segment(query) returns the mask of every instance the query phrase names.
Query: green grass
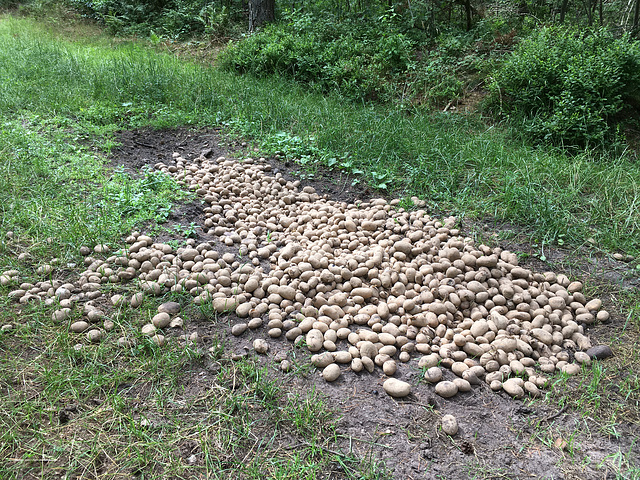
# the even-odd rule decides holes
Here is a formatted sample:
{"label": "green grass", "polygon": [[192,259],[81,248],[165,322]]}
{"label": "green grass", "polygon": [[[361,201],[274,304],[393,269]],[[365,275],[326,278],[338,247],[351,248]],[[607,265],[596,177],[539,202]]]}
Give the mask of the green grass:
{"label": "green grass", "polygon": [[[125,308],[113,315],[117,328],[99,345],[76,349],[79,338],[50,322],[40,306],[27,306],[13,332],[0,334],[0,459],[0,479],[101,478],[214,478],[279,479],[316,478],[329,471],[336,471],[339,478],[383,478],[384,471],[368,476],[373,464],[337,451],[334,415],[315,391],[292,396],[262,367],[250,360],[230,361],[217,341],[207,350],[190,343],[174,342],[161,349],[138,335],[138,344],[130,349],[119,349],[113,340],[125,332],[131,334],[156,308],[158,300],[148,300],[139,313]],[[3,324],[12,321],[8,312],[13,309],[2,295]]]}
{"label": "green grass", "polygon": [[[35,115],[27,116],[23,114],[18,120],[7,119],[0,128],[0,213],[0,253],[14,253],[4,258],[4,262],[14,262],[18,253],[28,252],[34,262],[45,261],[53,257],[71,259],[81,244],[113,243],[142,220],[153,219],[159,222],[165,220],[174,201],[189,197],[168,177],[146,170],[136,177],[121,170],[105,171],[103,158],[81,141],[76,133],[67,131],[60,118],[44,119]],[[6,232],[14,232],[15,240],[10,246],[7,242]],[[99,142],[101,147],[106,147],[108,142]]]}
{"label": "green grass", "polygon": [[536,150],[510,140],[507,131],[485,125],[478,118],[350,103],[337,97],[309,94],[300,87],[283,80],[258,80],[234,76],[203,66],[181,62],[168,55],[155,53],[135,43],[112,42],[100,37],[92,42],[74,43],[51,39],[43,28],[28,21],[4,18],[0,26],[3,47],[0,52],[0,112],[13,119],[36,114],[39,121],[57,119],[55,128],[103,135],[115,129],[147,125],[156,126],[225,124],[230,132],[252,138],[267,151],[281,150],[301,160],[311,170],[320,163],[358,174],[374,185],[403,196],[417,195],[427,199],[431,207],[463,215],[481,217],[490,216],[516,223],[541,242],[549,243],[561,238],[575,246],[592,237],[601,248],[636,253],[640,246],[640,168],[631,154],[608,158],[587,152],[572,156],[548,150]]}

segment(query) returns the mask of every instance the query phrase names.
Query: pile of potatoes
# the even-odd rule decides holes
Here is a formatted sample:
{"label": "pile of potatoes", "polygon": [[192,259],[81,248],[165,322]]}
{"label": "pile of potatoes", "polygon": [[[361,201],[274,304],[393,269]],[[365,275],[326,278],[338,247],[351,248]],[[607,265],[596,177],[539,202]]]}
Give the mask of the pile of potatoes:
{"label": "pile of potatoes", "polygon": [[[400,363],[413,362],[425,371],[425,378],[440,396],[449,397],[483,383],[519,399],[527,393],[536,397],[554,371],[576,374],[591,358],[583,352],[592,347],[584,326],[609,319],[600,299],[587,299],[582,292],[582,284],[551,272],[535,273],[519,266],[515,253],[478,244],[461,234],[453,217],[438,221],[425,213],[423,201],[413,197],[414,209],[405,211],[398,200],[377,199],[352,205],[319,196],[312,187],[300,188],[300,181],[288,181],[263,160],[208,159],[202,156],[189,161],[174,153],[174,165],[156,164],[157,169],[175,177],[179,184],[197,193],[205,201],[203,230],[217,241],[197,244],[192,240],[178,250],[136,232],[126,239],[128,248],[113,252],[103,244],[83,251],[87,268],[73,285],[45,281],[35,285],[23,285],[9,294],[19,302],[41,299],[60,306],[52,315],[58,323],[70,318],[73,305],[82,300],[85,319],[70,324],[71,331],[85,332],[90,341],[99,341],[113,323],[94,305],[105,283],[135,283],[140,291],[129,298],[118,294],[110,298],[112,304],[138,306],[145,295],[162,295],[169,291],[187,293],[196,304],[210,304],[217,313],[233,312],[241,319],[230,331],[237,336],[248,330],[266,329],[266,337],[255,340],[256,353],[267,353],[270,344],[264,338],[284,338],[313,352],[311,360],[327,381],[335,381],[345,370],[374,372],[378,366],[386,376],[393,377]],[[141,330],[160,345],[166,343],[162,330],[183,325],[167,312],[162,312]],[[410,394],[412,385],[391,377],[384,384],[385,391],[396,398]],[[16,272],[5,272],[0,281],[10,283]],[[453,381],[446,380],[442,368],[451,369]],[[126,337],[118,341],[127,346]]]}

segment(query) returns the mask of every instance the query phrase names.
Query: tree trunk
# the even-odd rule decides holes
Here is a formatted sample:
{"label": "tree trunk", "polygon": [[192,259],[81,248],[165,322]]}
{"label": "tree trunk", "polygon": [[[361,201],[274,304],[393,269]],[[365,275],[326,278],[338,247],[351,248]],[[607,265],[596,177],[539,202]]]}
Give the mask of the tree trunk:
{"label": "tree trunk", "polygon": [[636,0],[634,18],[633,22],[632,31],[634,34],[638,34],[640,31],[640,0]]}
{"label": "tree trunk", "polygon": [[569,0],[563,0],[561,5],[560,12],[560,20],[559,20],[561,24],[564,23],[564,22]]}
{"label": "tree trunk", "polygon": [[470,31],[472,27],[472,13],[471,0],[465,0],[464,3],[465,12],[466,18],[466,31]]}
{"label": "tree trunk", "polygon": [[265,23],[273,22],[275,19],[275,0],[248,0],[249,12],[249,32],[253,32]]}
{"label": "tree trunk", "polygon": [[592,0],[586,0],[584,3],[586,16],[587,15],[588,25],[590,28],[593,24],[593,5],[591,1]]}
{"label": "tree trunk", "polygon": [[600,26],[603,26],[603,0],[600,0],[599,5],[599,20]]}

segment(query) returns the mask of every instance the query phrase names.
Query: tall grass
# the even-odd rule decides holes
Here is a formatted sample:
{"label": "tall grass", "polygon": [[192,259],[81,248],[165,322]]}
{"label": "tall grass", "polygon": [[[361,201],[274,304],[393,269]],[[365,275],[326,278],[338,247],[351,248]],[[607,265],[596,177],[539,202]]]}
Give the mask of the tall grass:
{"label": "tall grass", "polygon": [[572,156],[555,151],[534,149],[508,139],[506,131],[485,125],[478,118],[344,102],[340,97],[309,94],[300,87],[281,79],[259,80],[235,76],[213,68],[182,62],[166,54],[159,54],[132,43],[106,45],[104,41],[79,45],[55,39],[28,20],[3,19],[0,26],[0,113],[13,119],[28,113],[46,117],[65,117],[73,128],[91,130],[101,127],[168,126],[185,124],[206,125],[226,123],[234,131],[266,145],[279,131],[298,136],[315,148],[317,162],[327,162],[332,156],[342,160],[330,162],[349,171],[363,171],[364,178],[399,195],[420,195],[434,208],[483,217],[490,216],[522,225],[541,241],[551,242],[560,237],[576,244],[593,237],[605,249],[637,252],[640,247],[639,165],[626,155],[610,158],[587,152]]}

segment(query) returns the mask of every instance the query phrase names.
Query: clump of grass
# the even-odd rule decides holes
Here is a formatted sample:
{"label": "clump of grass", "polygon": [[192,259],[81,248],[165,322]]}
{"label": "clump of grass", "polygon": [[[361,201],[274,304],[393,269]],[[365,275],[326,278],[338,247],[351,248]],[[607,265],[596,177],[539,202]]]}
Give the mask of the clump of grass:
{"label": "clump of grass", "polygon": [[[115,242],[135,225],[150,220],[161,222],[165,221],[173,202],[188,197],[170,177],[146,169],[139,178],[120,170],[111,173],[104,169],[104,160],[93,151],[79,142],[75,134],[71,134],[43,119],[22,117],[22,121],[6,121],[0,133],[0,154],[3,158],[0,168],[0,208],[2,212],[0,254],[4,251],[16,255],[28,250],[33,258],[72,257],[79,245]],[[6,238],[6,232],[14,232],[14,241],[9,244]]]}

